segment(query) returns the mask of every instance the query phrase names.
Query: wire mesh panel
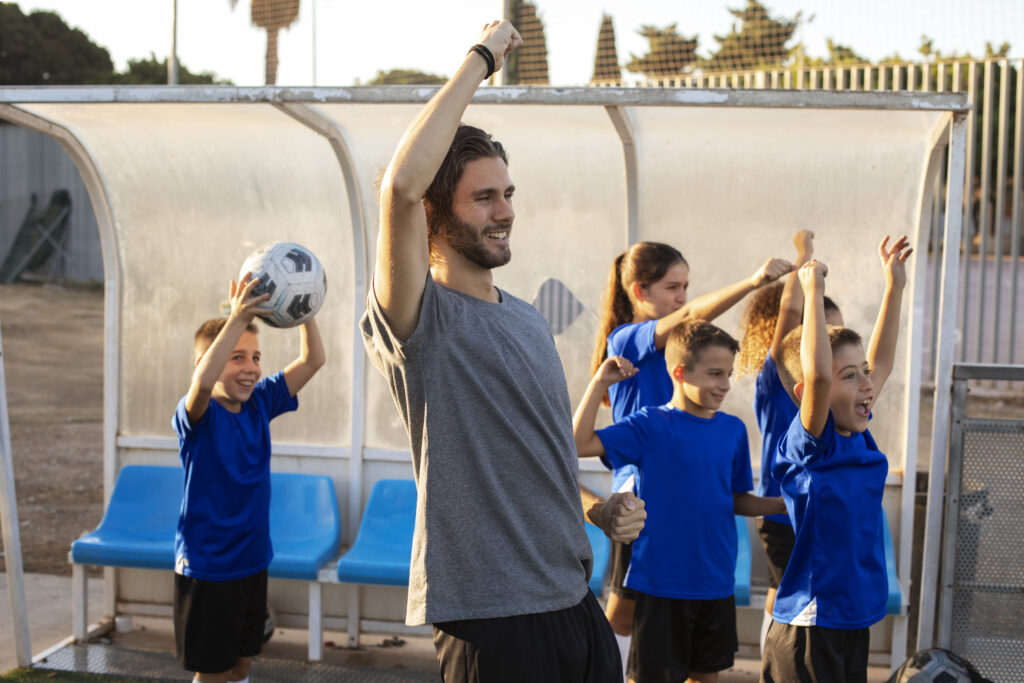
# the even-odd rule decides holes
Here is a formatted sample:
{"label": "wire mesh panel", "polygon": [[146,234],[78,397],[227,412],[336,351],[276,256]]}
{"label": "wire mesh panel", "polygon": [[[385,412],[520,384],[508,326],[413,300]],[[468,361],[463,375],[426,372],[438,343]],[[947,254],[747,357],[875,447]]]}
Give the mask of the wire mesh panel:
{"label": "wire mesh panel", "polygon": [[998,681],[1024,681],[1024,546],[1020,542],[1020,532],[1024,525],[1024,420],[971,420],[963,422],[964,436],[956,526],[956,556],[952,583],[953,597],[951,649],[970,660],[985,676]]}

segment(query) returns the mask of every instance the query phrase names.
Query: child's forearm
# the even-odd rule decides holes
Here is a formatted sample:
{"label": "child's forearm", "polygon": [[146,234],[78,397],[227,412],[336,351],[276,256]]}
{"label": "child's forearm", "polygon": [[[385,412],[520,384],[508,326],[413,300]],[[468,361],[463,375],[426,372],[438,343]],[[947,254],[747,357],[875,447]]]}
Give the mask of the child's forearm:
{"label": "child's forearm", "polygon": [[198,362],[193,373],[192,387],[202,392],[210,393],[217,382],[239,340],[246,329],[248,323],[236,316],[229,316],[225,325]]}
{"label": "child's forearm", "polygon": [[807,431],[816,437],[821,435],[827,421],[829,409],[829,397],[832,378],[832,354],[825,323],[823,295],[823,281],[814,280],[801,282],[805,298],[803,325],[803,332],[801,338],[801,366],[804,378],[800,407],[801,423]]}
{"label": "child's forearm", "polygon": [[895,362],[895,354],[899,332],[903,288],[891,283],[887,286],[867,351],[867,359],[876,399],[891,372]]}
{"label": "child's forearm", "polygon": [[295,396],[324,364],[326,360],[324,347],[318,325],[314,318],[300,326],[300,355],[284,371],[284,376],[290,395]]}
{"label": "child's forearm", "polygon": [[756,517],[777,514],[786,514],[787,510],[784,501],[781,497],[762,497],[747,493],[734,494],[734,514],[742,516]]}
{"label": "child's forearm", "polygon": [[607,390],[608,385],[595,376],[590,382],[573,418],[573,431],[577,449],[578,457],[589,457],[600,456],[604,454],[603,446],[595,431],[596,416],[603,396]]}
{"label": "child's forearm", "polygon": [[300,353],[299,360],[308,365],[318,369],[324,365],[326,360],[325,351],[318,324],[315,317],[300,327]]}

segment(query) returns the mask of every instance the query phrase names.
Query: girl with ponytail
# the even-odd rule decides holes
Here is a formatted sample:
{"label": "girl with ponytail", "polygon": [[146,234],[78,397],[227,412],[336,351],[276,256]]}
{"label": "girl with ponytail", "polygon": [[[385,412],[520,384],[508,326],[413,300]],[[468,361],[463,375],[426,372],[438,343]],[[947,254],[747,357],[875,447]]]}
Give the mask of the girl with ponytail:
{"label": "girl with ponytail", "polygon": [[[625,356],[638,370],[634,376],[611,386],[604,402],[611,405],[613,418],[616,422],[643,407],[668,403],[672,397],[673,385],[665,364],[664,350],[670,331],[682,322],[693,319],[712,320],[726,311],[751,292],[776,280],[793,269],[790,263],[779,259],[770,259],[749,277],[688,302],[689,266],[682,254],[670,245],[654,242],[639,242],[617,257],[610,271],[599,318],[599,328],[592,359],[592,376],[607,356]],[[623,585],[629,564],[631,547],[627,544],[612,543],[612,589],[606,608],[606,613],[620,646],[623,662],[627,661],[632,629],[635,593]],[[614,470],[612,491],[639,490],[636,468],[631,466]]]}

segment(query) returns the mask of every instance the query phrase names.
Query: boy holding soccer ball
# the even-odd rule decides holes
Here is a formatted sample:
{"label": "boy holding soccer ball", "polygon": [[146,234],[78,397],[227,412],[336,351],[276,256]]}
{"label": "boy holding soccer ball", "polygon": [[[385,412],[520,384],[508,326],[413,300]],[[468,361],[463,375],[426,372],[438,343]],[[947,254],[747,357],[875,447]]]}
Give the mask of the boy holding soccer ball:
{"label": "boy holding soccer ball", "polygon": [[239,283],[230,282],[230,315],[205,322],[195,334],[195,367],[188,393],[179,401],[172,423],[179,440],[180,455],[185,471],[185,486],[175,542],[174,626],[177,654],[184,668],[196,672],[195,681],[222,683],[248,680],[252,658],[261,650],[266,610],[267,570],[273,556],[269,533],[270,472],[270,419],[297,408],[296,394],[325,363],[324,348],[315,318],[300,326],[300,355],[282,371],[261,381],[259,341],[253,320],[270,294],[254,295],[258,280],[248,272]]}

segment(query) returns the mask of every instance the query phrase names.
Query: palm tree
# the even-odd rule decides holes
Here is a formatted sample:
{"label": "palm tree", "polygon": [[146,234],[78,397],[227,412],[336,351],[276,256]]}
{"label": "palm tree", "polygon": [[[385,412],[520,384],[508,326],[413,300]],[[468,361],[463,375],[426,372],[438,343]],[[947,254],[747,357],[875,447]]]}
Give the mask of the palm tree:
{"label": "palm tree", "polygon": [[[267,85],[275,85],[278,62],[278,34],[281,29],[289,27],[298,17],[299,13],[300,0],[250,0],[252,24],[267,30],[267,47],[265,61],[265,81]],[[229,0],[233,9],[237,4],[239,0]]]}

